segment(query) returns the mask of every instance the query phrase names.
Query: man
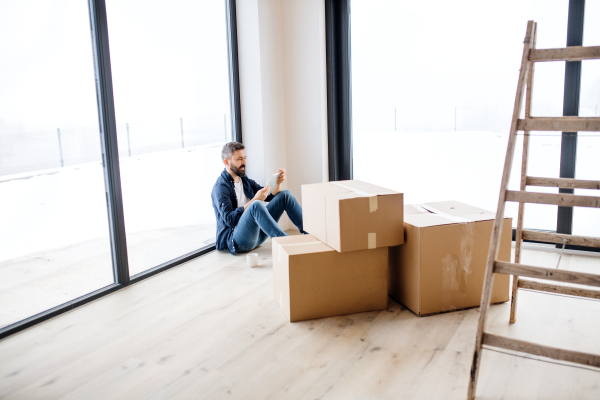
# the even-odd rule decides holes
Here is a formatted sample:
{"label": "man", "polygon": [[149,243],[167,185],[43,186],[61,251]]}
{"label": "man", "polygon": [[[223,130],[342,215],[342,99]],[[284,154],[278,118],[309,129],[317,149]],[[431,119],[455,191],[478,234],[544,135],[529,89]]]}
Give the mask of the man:
{"label": "man", "polygon": [[[217,233],[216,246],[217,250],[229,250],[231,254],[247,252],[259,246],[269,237],[288,236],[277,224],[282,214],[286,211],[290,219],[298,228],[300,232],[305,233],[302,228],[302,209],[293,195],[287,190],[280,191],[280,185],[285,179],[285,170],[279,169],[280,176],[271,193],[267,196],[270,186],[264,188],[251,179],[245,176],[246,170],[246,156],[244,144],[236,142],[229,142],[224,145],[221,154],[225,168],[216,182],[211,193],[212,201],[217,221]],[[264,201],[269,202],[267,206]]]}

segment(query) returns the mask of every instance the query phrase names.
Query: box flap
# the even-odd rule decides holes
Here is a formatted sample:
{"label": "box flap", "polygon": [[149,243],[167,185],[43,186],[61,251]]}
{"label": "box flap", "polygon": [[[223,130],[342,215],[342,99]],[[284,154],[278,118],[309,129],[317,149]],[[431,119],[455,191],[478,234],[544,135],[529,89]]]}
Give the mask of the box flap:
{"label": "box flap", "polygon": [[480,208],[469,205],[456,201],[443,201],[439,202],[435,202],[425,203],[425,204],[442,212],[451,215],[457,216],[461,216],[469,214],[476,214],[487,213],[493,215],[492,219],[496,218],[495,217],[495,212],[488,211]]}
{"label": "box flap", "polygon": [[427,212],[428,213],[412,214],[405,214],[404,218],[404,222],[417,227],[424,227],[454,224],[459,222],[451,220],[439,215]]}
{"label": "box flap", "polygon": [[426,210],[423,209],[419,207],[420,208],[415,207],[415,205],[407,204],[408,205],[404,205],[404,213],[405,215],[410,214],[417,214],[424,213]]}
{"label": "box flap", "polygon": [[308,235],[297,235],[273,238],[273,241],[277,243],[281,246],[281,250],[290,256],[294,255],[312,253],[319,253],[321,252],[336,251],[320,241],[309,233]]}
{"label": "box flap", "polygon": [[333,185],[329,182],[324,182],[326,183],[319,183],[302,185],[302,187],[305,187],[323,194],[337,193],[341,193],[346,192],[349,190],[335,185]]}
{"label": "box flap", "polygon": [[404,210],[405,216],[405,222],[418,227],[436,226],[476,221],[495,220],[495,213],[462,203],[455,201],[443,201],[439,202],[423,203],[411,205],[406,205]]}
{"label": "box flap", "polygon": [[354,197],[366,197],[376,195],[382,195],[399,194],[399,192],[385,188],[362,181],[358,180],[349,180],[345,181],[328,182],[331,185],[343,189],[344,193],[349,191],[354,192],[357,196]]}

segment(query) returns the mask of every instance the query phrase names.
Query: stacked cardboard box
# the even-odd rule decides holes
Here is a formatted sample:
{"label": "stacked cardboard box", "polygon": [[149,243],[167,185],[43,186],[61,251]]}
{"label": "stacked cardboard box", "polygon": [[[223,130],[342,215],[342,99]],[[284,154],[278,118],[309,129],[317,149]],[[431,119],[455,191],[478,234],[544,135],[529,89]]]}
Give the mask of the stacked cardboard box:
{"label": "stacked cardboard box", "polygon": [[276,238],[273,242],[273,262],[275,299],[290,322],[385,309],[388,302],[388,248],[381,248],[352,252],[340,253],[310,235],[301,235]]}
{"label": "stacked cardboard box", "polygon": [[[360,181],[341,181],[302,186],[303,218],[304,229],[311,235],[291,236],[273,239],[274,297],[290,321],[296,321],[386,309],[388,294],[419,315],[431,314],[479,305],[491,230],[495,214],[457,202],[445,202],[403,206],[403,194]],[[499,276],[495,279],[492,302],[508,301],[508,276]],[[499,259],[510,259],[511,222],[508,218],[504,225]]]}
{"label": "stacked cardboard box", "polygon": [[385,309],[388,301],[388,247],[404,243],[403,226],[403,194],[360,181],[342,181],[302,186],[303,218],[303,228],[312,235],[280,237],[273,240],[274,295],[276,300],[290,321],[295,321]]}

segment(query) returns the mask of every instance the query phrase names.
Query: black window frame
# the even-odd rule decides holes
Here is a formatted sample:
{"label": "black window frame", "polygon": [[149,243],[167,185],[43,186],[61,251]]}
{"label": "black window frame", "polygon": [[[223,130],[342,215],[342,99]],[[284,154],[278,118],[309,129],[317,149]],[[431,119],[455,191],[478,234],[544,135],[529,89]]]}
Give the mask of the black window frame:
{"label": "black window frame", "polygon": [[351,28],[351,0],[325,0],[326,50],[327,92],[328,140],[328,164],[330,181],[349,180],[353,179],[352,115]]}
{"label": "black window frame", "polygon": [[[105,0],[88,0],[92,44],[93,50],[100,135],[106,194],[114,283],[95,291],[6,326],[0,329],[0,339],[4,338],[126,287],[217,249],[214,243],[200,248],[137,274],[130,276],[128,262],[120,172],[110,55],[106,9]],[[237,37],[236,4],[235,0],[225,0],[226,26],[232,139],[242,143],[242,132]]]}

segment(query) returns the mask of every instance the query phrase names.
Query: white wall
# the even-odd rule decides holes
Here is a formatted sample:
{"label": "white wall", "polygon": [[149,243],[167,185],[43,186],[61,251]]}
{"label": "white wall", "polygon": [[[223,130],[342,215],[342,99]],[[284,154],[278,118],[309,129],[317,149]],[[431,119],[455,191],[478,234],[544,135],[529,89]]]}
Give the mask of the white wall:
{"label": "white wall", "polygon": [[[266,177],[281,167],[286,169],[286,187],[301,202],[301,185],[328,180],[327,157],[327,123],[324,2],[320,0],[237,0],[238,42],[243,140],[247,148],[248,162],[248,175],[263,185]],[[281,222],[284,228],[293,227],[285,220]]]}
{"label": "white wall", "polygon": [[261,49],[259,31],[258,6],[258,0],[241,0],[236,3],[238,36],[238,53],[240,69],[240,90],[243,137],[248,157],[247,174],[263,185],[265,174],[264,167],[263,118],[261,54]]}
{"label": "white wall", "polygon": [[325,13],[323,0],[282,0],[283,40],[283,64],[285,81],[287,156],[289,170],[289,190],[299,195],[302,184],[328,181],[327,132],[326,65],[325,30]]}

